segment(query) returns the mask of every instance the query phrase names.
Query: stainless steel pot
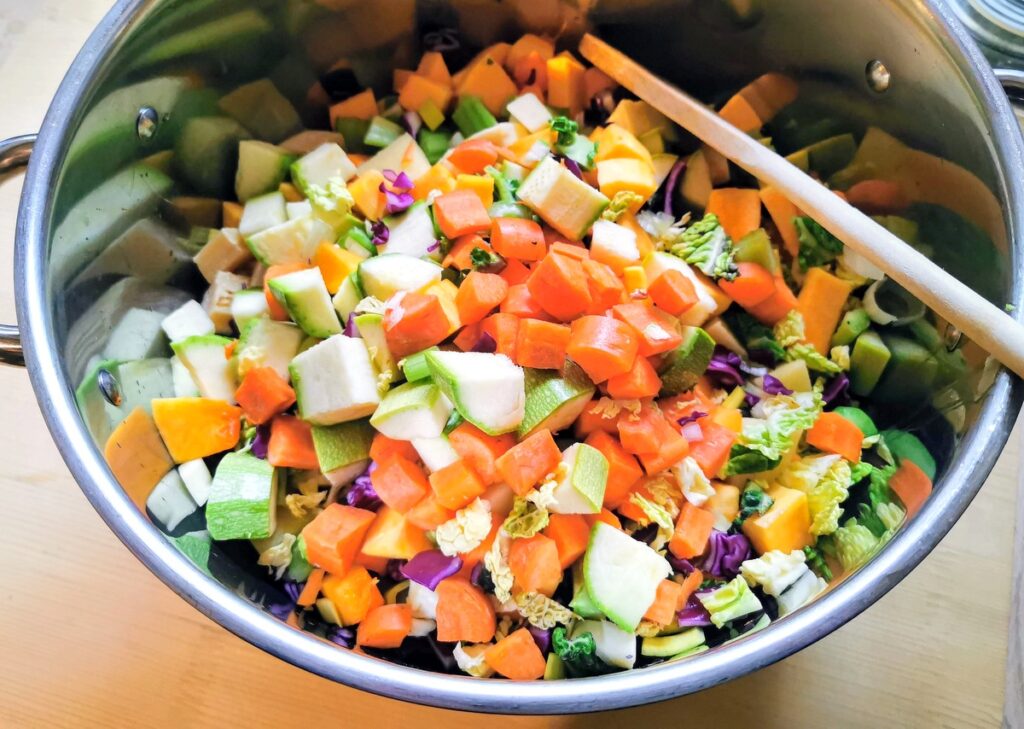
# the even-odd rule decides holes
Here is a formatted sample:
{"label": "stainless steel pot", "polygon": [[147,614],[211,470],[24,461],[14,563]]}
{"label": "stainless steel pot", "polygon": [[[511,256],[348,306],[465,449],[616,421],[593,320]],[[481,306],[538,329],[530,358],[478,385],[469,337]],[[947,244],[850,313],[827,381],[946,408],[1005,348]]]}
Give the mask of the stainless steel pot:
{"label": "stainless steel pot", "polygon": [[[504,0],[391,0],[374,4],[343,0],[238,1],[220,0],[120,0],[92,35],[63,81],[36,140],[22,198],[16,249],[17,329],[0,329],[4,361],[18,361],[20,346],[48,426],[68,466],[92,504],[130,550],[189,603],[242,638],[294,664],[334,680],[386,696],[447,708],[508,713],[571,713],[623,707],[667,699],[706,688],[770,664],[818,640],[861,612],[899,582],[944,536],[980,488],[1004,444],[1024,396],[1023,384],[1002,371],[975,410],[924,510],[869,563],[810,606],[736,642],[685,661],[598,678],[514,685],[425,672],[342,650],[290,626],[239,594],[230,564],[214,579],[199,572],[139,511],[115,482],[76,408],[73,388],[104,327],[96,325],[69,350],[69,327],[103,289],[77,289],[70,275],[101,253],[115,229],[153,211],[148,202],[131,211],[105,209],[101,199],[75,237],[60,228],[78,201],[126,164],[171,147],[183,120],[211,101],[160,91],[181,75],[215,95],[240,82],[269,74],[314,124],[323,116],[322,93],[310,91],[317,75],[344,60],[362,83],[388,82],[390,67],[410,63],[419,32],[457,26],[467,42],[479,44],[527,30],[558,32],[571,39],[589,22],[605,37],[681,85],[707,95],[768,69],[791,71],[804,78],[804,87],[843,114],[871,121],[972,171],[994,195],[993,219],[975,221],[1006,242],[1003,271],[991,273],[1009,303],[1022,307],[1021,255],[1024,251],[1024,146],[1012,111],[999,83],[962,27],[938,0],[849,3],[796,0],[744,3],[721,0]],[[31,140],[23,137],[0,146],[0,172],[25,160]],[[891,73],[887,91],[877,70],[876,59]]]}

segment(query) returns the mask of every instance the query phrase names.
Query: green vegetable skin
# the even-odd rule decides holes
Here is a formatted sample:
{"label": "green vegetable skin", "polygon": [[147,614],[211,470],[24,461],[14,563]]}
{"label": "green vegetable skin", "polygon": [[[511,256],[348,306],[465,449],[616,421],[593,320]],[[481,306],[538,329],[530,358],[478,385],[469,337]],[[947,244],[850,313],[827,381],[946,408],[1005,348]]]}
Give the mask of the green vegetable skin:
{"label": "green vegetable skin", "polygon": [[880,402],[891,403],[906,403],[926,401],[930,398],[938,372],[938,361],[928,350],[913,340],[898,336],[884,335],[883,340],[891,354],[891,358],[873,392],[873,397]]}
{"label": "green vegetable skin", "polygon": [[452,119],[462,134],[467,137],[496,125],[497,121],[478,97],[470,95],[461,97],[452,115]]}
{"label": "green vegetable skin", "polygon": [[891,453],[900,461],[909,460],[919,467],[930,479],[934,480],[937,468],[935,459],[919,438],[908,432],[896,429],[884,430],[882,435]]}
{"label": "green vegetable skin", "polygon": [[859,428],[865,437],[869,437],[877,434],[878,430],[872,419],[860,408],[849,406],[841,406],[835,408],[835,412],[851,422]]}
{"label": "green vegetable skin", "polygon": [[858,308],[850,311],[845,314],[832,338],[831,343],[832,346],[842,346],[852,344],[856,338],[869,329],[871,322],[870,317],[864,309]]}
{"label": "green vegetable skin", "polygon": [[771,244],[770,238],[763,228],[759,228],[743,237],[735,246],[734,260],[738,263],[743,262],[755,263],[765,268],[773,274],[778,272],[780,268],[778,256]]}
{"label": "green vegetable skin", "polygon": [[667,355],[659,373],[662,380],[661,396],[675,395],[692,389],[708,367],[714,350],[715,342],[704,330],[698,327],[683,327],[683,342],[674,350]]}
{"label": "green vegetable skin", "polygon": [[851,361],[850,378],[852,391],[859,396],[866,396],[872,393],[892,355],[889,349],[878,334],[869,330],[860,335],[857,339],[851,353]]}

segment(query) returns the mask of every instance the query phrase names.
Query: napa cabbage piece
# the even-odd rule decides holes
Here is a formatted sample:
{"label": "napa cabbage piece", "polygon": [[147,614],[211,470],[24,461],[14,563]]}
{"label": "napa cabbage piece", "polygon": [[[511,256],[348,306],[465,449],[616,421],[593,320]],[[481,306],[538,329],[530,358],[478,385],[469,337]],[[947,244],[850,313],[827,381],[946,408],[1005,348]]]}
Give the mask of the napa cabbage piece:
{"label": "napa cabbage piece", "polygon": [[796,550],[787,554],[779,550],[772,550],[755,559],[743,561],[739,570],[741,575],[751,587],[760,585],[765,593],[774,597],[780,596],[785,590],[796,582],[808,569],[806,562],[806,554],[802,551]]}
{"label": "napa cabbage piece", "polygon": [[739,575],[723,586],[709,593],[702,594],[698,593],[698,598],[709,614],[713,624],[719,628],[736,619],[763,610],[762,606],[758,598],[750,589],[744,577]]}

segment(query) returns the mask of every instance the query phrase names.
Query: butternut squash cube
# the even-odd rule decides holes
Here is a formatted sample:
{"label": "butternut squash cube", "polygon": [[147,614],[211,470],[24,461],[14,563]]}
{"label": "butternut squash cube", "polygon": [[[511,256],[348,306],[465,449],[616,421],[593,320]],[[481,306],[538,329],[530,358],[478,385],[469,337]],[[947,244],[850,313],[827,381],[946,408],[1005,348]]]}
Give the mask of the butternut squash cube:
{"label": "butternut squash cube", "polygon": [[142,407],[137,407],[113,431],[105,444],[104,456],[114,476],[135,504],[143,510],[150,492],[174,464],[152,418]]}
{"label": "butternut squash cube", "polygon": [[806,494],[798,490],[777,486],[768,493],[775,500],[767,512],[757,517],[748,518],[743,524],[742,530],[758,553],[763,553],[773,550],[779,550],[785,553],[803,549],[814,542],[810,531],[811,521]]}
{"label": "butternut squash cube", "polygon": [[452,97],[452,90],[450,84],[442,83],[430,78],[414,73],[403,85],[398,100],[400,105],[407,110],[416,111],[429,100],[439,109],[443,111],[447,108]]}
{"label": "butternut squash cube", "polygon": [[365,537],[361,550],[362,554],[371,557],[380,557],[390,559],[409,559],[419,552],[429,550],[434,548],[423,531],[407,521],[406,517],[390,507],[384,506],[378,512]]}
{"label": "butternut squash cube", "polygon": [[514,82],[501,65],[492,59],[486,59],[470,70],[457,88],[459,96],[477,96],[490,112],[496,116],[501,115],[504,111],[506,104],[517,95],[517,88]]}
{"label": "butternut squash cube", "polygon": [[[620,158],[601,161],[596,163],[599,188],[602,194],[611,199],[620,191],[629,191],[638,194],[644,202],[652,196],[656,190],[653,168],[650,164],[636,158]],[[631,207],[631,211],[635,212],[643,203],[638,203]]]}

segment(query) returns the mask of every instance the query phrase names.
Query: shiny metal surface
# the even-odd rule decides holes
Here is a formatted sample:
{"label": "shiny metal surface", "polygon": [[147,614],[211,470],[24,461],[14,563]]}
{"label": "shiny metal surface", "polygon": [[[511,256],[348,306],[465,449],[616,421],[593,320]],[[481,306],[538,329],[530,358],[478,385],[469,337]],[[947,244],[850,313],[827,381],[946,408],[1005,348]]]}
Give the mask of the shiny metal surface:
{"label": "shiny metal surface", "polygon": [[[832,6],[823,14],[819,0],[792,0],[748,5],[757,12],[737,19],[704,10],[717,4],[673,1],[575,3],[475,0],[448,3],[395,0],[384,23],[376,5],[341,2],[269,4],[122,0],[104,19],[73,64],[47,115],[29,167],[18,224],[16,255],[17,302],[29,372],[45,419],[64,458],[91,503],[130,550],[186,601],[242,638],[294,664],[345,684],[391,697],[448,708],[507,713],[574,713],[643,704],[697,691],[768,665],[827,635],[879,599],[923,559],[959,517],[983,483],[1009,433],[1024,396],[1024,384],[1000,371],[928,502],[919,514],[870,562],[811,605],[753,635],[685,661],[591,679],[515,684],[431,673],[352,653],[290,627],[237,593],[238,583],[221,573],[224,584],[200,573],[134,506],[111,475],[75,407],[72,372],[85,366],[65,358],[68,327],[81,310],[66,298],[72,268],[53,235],[70,209],[95,183],[83,170],[105,177],[128,162],[172,146],[176,118],[188,111],[166,108],[131,85],[174,55],[168,43],[228,14],[288,6],[280,25],[247,15],[247,25],[262,41],[221,48],[196,68],[213,88],[228,87],[263,73],[277,73],[294,100],[309,99],[302,72],[322,73],[344,56],[360,72],[362,84],[381,80],[384,69],[408,63],[415,47],[408,41],[415,21],[432,26],[461,23],[462,36],[482,43],[520,29],[561,30],[570,38],[583,27],[583,8],[602,35],[674,80],[706,95],[759,70],[778,69],[801,73],[808,87],[853,116],[869,119],[971,169],[999,199],[1003,219],[976,221],[1008,242],[1004,299],[1022,310],[1021,248],[1024,232],[1024,147],[1012,110],[985,60],[944,4],[919,0]],[[889,92],[878,96],[865,85],[864,67],[871,58],[884,59],[895,80]],[[140,140],[135,133],[136,113],[147,103],[168,117],[152,140]],[[115,118],[98,144],[82,136],[101,116]],[[301,109],[309,124],[319,119],[315,103]],[[302,47],[302,64],[290,51]]]}
{"label": "shiny metal surface", "polygon": [[[0,141],[0,180],[27,164],[37,135],[24,135]],[[0,364],[13,365],[25,365],[24,356],[19,331],[17,325],[0,324]]]}

